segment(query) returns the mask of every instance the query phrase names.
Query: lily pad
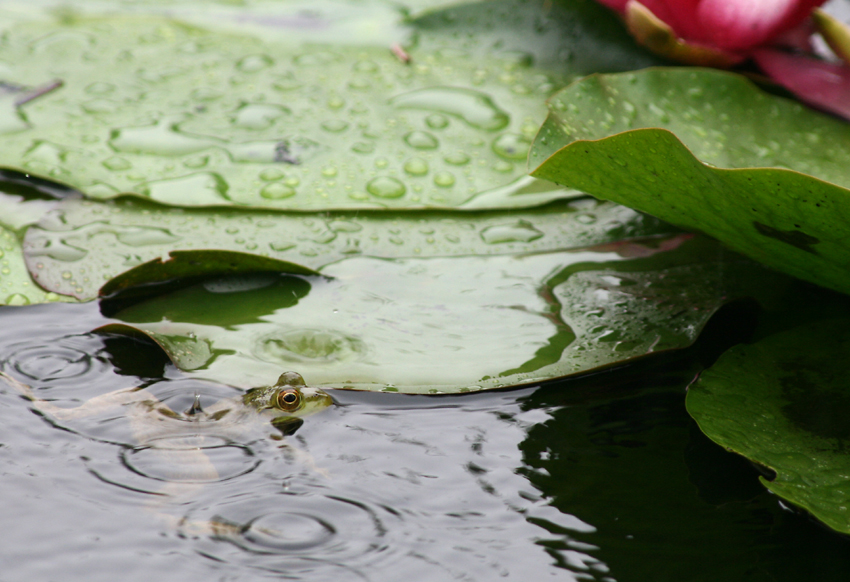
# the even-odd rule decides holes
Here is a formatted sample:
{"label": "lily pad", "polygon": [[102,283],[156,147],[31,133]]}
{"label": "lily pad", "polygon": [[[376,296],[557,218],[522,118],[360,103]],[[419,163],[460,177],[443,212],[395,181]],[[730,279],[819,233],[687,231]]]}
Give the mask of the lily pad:
{"label": "lily pad", "polygon": [[71,300],[70,298],[51,292],[47,292],[34,283],[27,270],[20,244],[14,232],[0,226],[0,305],[25,305],[39,303]]}
{"label": "lily pad", "polygon": [[[453,213],[427,212],[392,214],[381,212],[337,212],[320,215],[219,209],[174,209],[132,199],[110,202],[65,200],[27,231],[24,246],[31,275],[45,288],[83,300],[95,299],[102,284],[129,270],[177,251],[215,250],[256,255],[258,259],[285,261],[317,269],[346,257],[361,255],[384,258],[514,254],[613,244],[626,248],[629,240],[679,232],[653,218],[616,204],[585,198],[527,210]],[[139,281],[154,280],[152,273],[127,275]],[[207,275],[222,273],[211,269]]]}
{"label": "lily pad", "polygon": [[[540,1],[501,0],[438,11],[411,22],[406,56],[387,45],[346,44],[346,33],[330,44],[318,26],[315,39],[305,33],[263,39],[248,33],[210,31],[159,15],[80,16],[18,24],[6,32],[0,53],[3,64],[0,105],[3,163],[15,169],[66,183],[99,200],[129,192],[175,206],[250,206],[279,209],[455,207],[483,195],[490,207],[517,206],[517,191],[528,187],[524,162],[533,135],[545,115],[544,99],[568,81],[593,71],[629,68],[652,63],[624,39],[595,58],[569,58],[615,35],[616,20],[588,2],[556,4]],[[524,203],[530,205],[577,194],[549,183]]]}
{"label": "lily pad", "polygon": [[705,434],[719,444],[775,472],[775,479],[761,479],[766,487],[784,499],[806,510],[830,527],[844,533],[850,533],[850,423],[850,395],[846,380],[846,364],[850,346],[850,319],[838,319],[804,326],[770,336],[753,344],[734,347],[724,355],[690,387],[687,398],[687,408]]}
{"label": "lily pad", "polygon": [[[24,305],[47,302],[62,301],[73,301],[70,297],[43,290],[33,280],[27,270],[19,235],[27,226],[38,221],[41,216],[53,208],[58,202],[38,199],[39,192],[33,192],[33,188],[24,187],[7,180],[8,176],[0,176],[0,305]],[[21,189],[23,194],[11,193]]]}
{"label": "lily pad", "polygon": [[244,387],[281,369],[295,369],[318,384],[349,389],[428,393],[464,392],[533,383],[607,367],[648,355],[691,345],[713,313],[729,301],[748,296],[764,297],[782,288],[782,280],[745,259],[725,252],[714,241],[674,234],[645,246],[633,242],[629,249],[617,245],[553,252],[508,255],[394,259],[353,256],[323,267],[319,276],[274,275],[212,279],[129,307],[114,315],[119,332],[129,326],[158,342],[178,366],[197,376]]}
{"label": "lily pad", "polygon": [[850,125],[808,109],[792,101],[764,93],[741,76],[718,71],[682,68],[649,70],[626,74],[593,76],[569,86],[550,101],[550,115],[536,139],[530,157],[534,175],[639,209],[676,225],[705,232],[738,251],[785,273],[843,292],[850,292],[850,230],[847,219],[850,175],[845,153],[850,143]]}

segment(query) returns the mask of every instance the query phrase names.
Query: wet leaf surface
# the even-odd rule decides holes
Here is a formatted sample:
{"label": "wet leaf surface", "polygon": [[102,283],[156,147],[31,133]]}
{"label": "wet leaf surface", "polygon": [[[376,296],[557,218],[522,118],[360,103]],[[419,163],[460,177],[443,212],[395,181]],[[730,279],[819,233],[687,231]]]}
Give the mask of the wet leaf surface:
{"label": "wet leaf surface", "polygon": [[715,310],[737,298],[755,296],[766,300],[784,286],[784,280],[704,239],[674,234],[645,246],[636,243],[552,252],[511,255],[386,259],[354,256],[320,268],[321,277],[267,275],[209,280],[126,308],[114,316],[117,322],[145,333],[160,344],[178,366],[198,376],[243,387],[282,369],[293,369],[320,385],[352,389],[436,393],[471,391],[532,383],[610,366],[650,354],[690,346]]}
{"label": "wet leaf surface", "polygon": [[58,301],[69,301],[69,297],[50,292],[46,292],[34,283],[27,270],[20,244],[14,232],[0,225],[0,305],[22,305]]}
{"label": "wet leaf surface", "polygon": [[[282,209],[453,207],[466,204],[498,208],[535,204],[576,194],[549,183],[529,187],[524,164],[530,142],[545,114],[544,99],[565,83],[588,72],[645,66],[653,61],[636,53],[610,14],[589,2],[551,3],[508,0],[473,4],[421,16],[396,41],[406,43],[409,61],[392,53],[389,43],[372,44],[336,42],[328,42],[326,26],[317,26],[315,39],[306,34],[269,36],[207,30],[156,14],[124,16],[74,15],[47,23],[43,20],[19,23],[8,32],[0,56],[7,65],[0,73],[0,132],[5,166],[66,183],[99,200],[130,192],[167,204],[183,206],[249,206]],[[350,26],[363,28],[363,21],[355,19]],[[585,53],[605,43],[606,49]]]}
{"label": "wet leaf surface", "polygon": [[779,496],[808,511],[831,528],[844,533],[850,533],[850,450],[850,430],[846,419],[850,416],[850,396],[846,381],[847,354],[850,349],[849,319],[837,319],[802,326],[770,336],[751,345],[737,346],[726,353],[690,387],[687,399],[688,410],[707,436],[719,444],[777,473],[773,480],[761,479],[765,486]]}
{"label": "wet leaf surface", "polygon": [[850,125],[787,100],[764,93],[741,77],[724,72],[680,68],[591,77],[568,87],[550,102],[550,116],[536,139],[530,159],[534,175],[581,189],[598,197],[628,205],[685,228],[701,230],[754,259],[789,274],[844,292],[850,292],[850,271],[846,209],[850,181],[845,152],[850,141]]}
{"label": "wet leaf surface", "polygon": [[[360,255],[384,258],[506,255],[615,244],[625,252],[640,252],[640,245],[631,248],[630,239],[670,234],[676,231],[658,220],[614,204],[586,198],[528,210],[455,213],[425,212],[394,214],[379,212],[336,212],[323,215],[217,209],[174,209],[134,200],[105,203],[75,200],[63,202],[27,232],[24,244],[31,273],[42,286],[55,292],[85,299],[95,299],[100,287],[115,276],[174,251],[220,250],[280,260],[316,269],[348,257]],[[157,277],[148,270],[147,275],[127,275],[150,283]],[[211,268],[206,274],[222,273]]]}

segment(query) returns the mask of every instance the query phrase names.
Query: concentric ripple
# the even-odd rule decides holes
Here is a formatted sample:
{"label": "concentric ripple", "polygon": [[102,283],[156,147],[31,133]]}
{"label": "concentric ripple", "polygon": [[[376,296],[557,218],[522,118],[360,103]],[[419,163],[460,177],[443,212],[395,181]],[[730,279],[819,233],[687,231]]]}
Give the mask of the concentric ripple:
{"label": "concentric ripple", "polygon": [[152,441],[143,446],[127,449],[122,454],[122,462],[131,471],[141,476],[160,481],[187,483],[210,483],[228,480],[251,472],[259,466],[260,462],[247,446],[234,444],[223,438],[206,435],[191,435],[187,436],[169,436]]}
{"label": "concentric ripple", "polygon": [[206,554],[224,562],[237,563],[267,571],[285,573],[298,579],[307,579],[311,573],[324,573],[341,568],[356,576],[364,565],[374,563],[389,554],[388,525],[384,523],[391,514],[381,515],[365,504],[340,497],[300,493],[277,493],[271,496],[219,508],[219,514],[214,517],[212,526],[218,533],[217,539],[231,542],[230,546],[204,544]]}

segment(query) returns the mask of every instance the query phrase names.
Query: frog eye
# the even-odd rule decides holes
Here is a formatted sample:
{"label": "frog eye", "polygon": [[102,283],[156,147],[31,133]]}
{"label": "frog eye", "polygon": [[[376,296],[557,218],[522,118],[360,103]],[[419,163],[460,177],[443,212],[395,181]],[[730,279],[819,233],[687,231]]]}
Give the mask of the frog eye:
{"label": "frog eye", "polygon": [[290,411],[297,409],[301,403],[302,398],[301,394],[298,390],[291,388],[283,389],[278,393],[277,400],[279,408],[283,410]]}

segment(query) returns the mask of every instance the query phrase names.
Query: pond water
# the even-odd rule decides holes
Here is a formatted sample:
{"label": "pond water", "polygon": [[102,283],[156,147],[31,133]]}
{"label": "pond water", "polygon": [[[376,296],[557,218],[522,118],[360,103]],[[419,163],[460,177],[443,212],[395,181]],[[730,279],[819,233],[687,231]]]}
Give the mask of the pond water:
{"label": "pond water", "polygon": [[[292,436],[223,443],[206,450],[220,477],[209,482],[189,484],[177,495],[167,484],[168,466],[134,443],[126,417],[119,413],[83,422],[57,423],[33,413],[31,403],[4,385],[0,392],[0,581],[81,581],[288,580],[333,581],[464,580],[773,581],[846,579],[850,573],[850,542],[782,505],[758,483],[758,472],[745,461],[718,448],[701,435],[684,410],[684,391],[699,353],[694,348],[686,357],[539,387],[457,396],[426,397],[335,391],[336,406],[308,418]],[[95,304],[3,308],[0,314],[1,369],[62,407],[73,407],[97,395],[121,388],[144,386],[177,411],[189,407],[196,391],[205,403],[236,394],[232,388],[191,380],[167,363],[155,348],[131,340],[88,333],[105,321]]]}

